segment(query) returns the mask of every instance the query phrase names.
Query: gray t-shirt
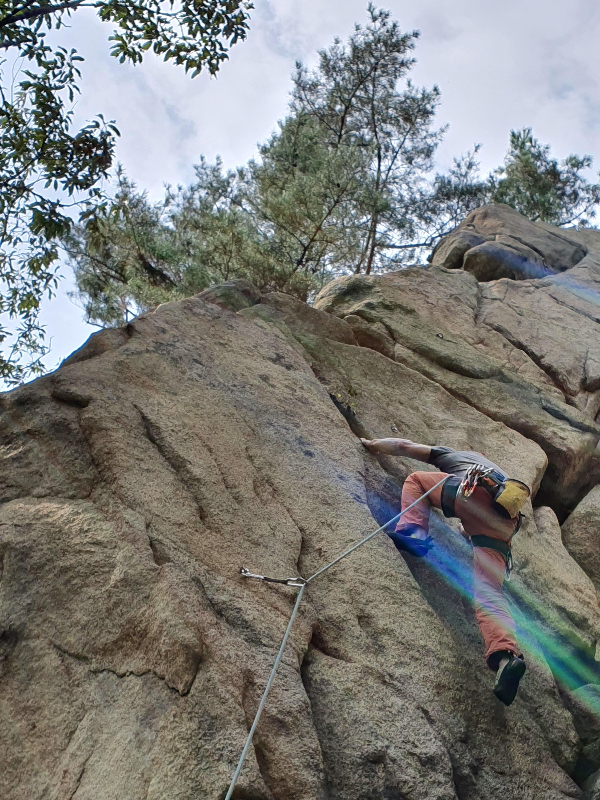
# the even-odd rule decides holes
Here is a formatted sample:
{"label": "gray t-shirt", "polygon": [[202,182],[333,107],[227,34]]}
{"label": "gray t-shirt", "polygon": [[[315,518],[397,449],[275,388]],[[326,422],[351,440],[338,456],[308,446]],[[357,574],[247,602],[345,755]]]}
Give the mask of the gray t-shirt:
{"label": "gray t-shirt", "polygon": [[493,468],[495,472],[499,475],[501,480],[506,480],[509,476],[494,463],[487,459],[480,453],[469,451],[457,451],[447,447],[432,447],[430,456],[428,462],[441,471],[447,473],[463,478],[469,468],[475,464],[481,464],[488,468]]}

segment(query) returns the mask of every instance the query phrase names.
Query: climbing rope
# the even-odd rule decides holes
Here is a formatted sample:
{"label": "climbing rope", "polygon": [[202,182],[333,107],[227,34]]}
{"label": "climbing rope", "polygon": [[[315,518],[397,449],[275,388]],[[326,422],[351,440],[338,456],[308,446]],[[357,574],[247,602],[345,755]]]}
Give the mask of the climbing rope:
{"label": "climbing rope", "polygon": [[233,793],[256,729],[279,665],[306,587],[311,582],[371,539],[390,525],[396,522],[405,514],[445,482],[450,476],[446,475],[443,479],[401,512],[306,579],[300,577],[281,579],[271,578],[250,572],[244,568],[240,569],[243,577],[296,587],[300,589],[280,647],[257,711],[248,735],[225,799],[230,800]]}

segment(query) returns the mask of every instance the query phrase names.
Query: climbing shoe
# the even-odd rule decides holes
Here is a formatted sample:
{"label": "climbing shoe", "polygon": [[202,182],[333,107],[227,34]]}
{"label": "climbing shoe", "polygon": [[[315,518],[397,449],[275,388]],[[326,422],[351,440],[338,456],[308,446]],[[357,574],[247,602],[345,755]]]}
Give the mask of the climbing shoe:
{"label": "climbing shoe", "polygon": [[404,533],[400,531],[389,532],[388,535],[392,540],[397,549],[402,552],[406,552],[413,556],[420,558],[425,557],[434,546],[433,540],[430,535],[425,539],[419,539],[408,533]]}
{"label": "climbing shoe", "polygon": [[511,656],[508,662],[498,670],[493,693],[501,702],[508,706],[514,701],[520,681],[526,670],[526,666],[522,656]]}

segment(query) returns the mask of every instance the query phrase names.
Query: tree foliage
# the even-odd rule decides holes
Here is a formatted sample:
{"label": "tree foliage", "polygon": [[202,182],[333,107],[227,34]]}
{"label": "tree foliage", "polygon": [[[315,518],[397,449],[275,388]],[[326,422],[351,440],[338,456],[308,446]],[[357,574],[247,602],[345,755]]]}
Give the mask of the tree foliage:
{"label": "tree foliage", "polygon": [[[197,181],[191,188],[170,195],[166,225],[182,247],[173,270],[182,272],[189,287],[233,276],[245,276],[265,290],[284,290],[304,299],[334,276],[349,270],[370,272],[397,261],[392,250],[413,240],[421,222],[435,149],[443,133],[433,128],[439,90],[416,89],[408,79],[418,32],[403,33],[389,13],[369,5],[367,26],[357,25],[346,44],[336,39],[331,47],[320,52],[318,66],[312,71],[299,63],[295,69],[289,114],[259,152],[259,156],[238,170],[224,171],[221,164],[209,165],[203,160],[197,168]],[[90,261],[91,247],[96,247],[82,227],[69,245],[84,296],[88,291],[90,270],[95,270],[95,286],[111,279],[98,260]],[[146,308],[144,300],[132,283],[127,308]],[[97,313],[99,306],[88,293],[87,307]],[[109,227],[103,227],[107,243],[112,235]],[[119,195],[113,210],[122,205],[124,194]],[[175,292],[183,291],[183,283],[177,279]]]}
{"label": "tree foliage", "polygon": [[318,68],[311,71],[299,64],[295,75],[291,109],[293,117],[300,118],[305,115],[318,126],[321,144],[328,149],[331,158],[346,163],[345,176],[339,185],[344,191],[344,200],[349,200],[349,217],[354,253],[343,253],[358,273],[363,270],[368,274],[375,268],[383,265],[381,257],[385,250],[414,238],[421,190],[426,176],[433,167],[433,155],[444,131],[432,129],[440,90],[414,87],[407,75],[415,62],[412,55],[419,35],[417,31],[403,33],[387,11],[378,10],[369,5],[370,23],[365,27],[357,26],[347,45],[336,40],[331,48],[320,52]]}
{"label": "tree foliage", "polygon": [[14,321],[0,326],[0,345],[5,345],[0,361],[0,378],[15,383],[39,369],[39,357],[44,353],[43,332],[38,322],[39,302],[55,288],[60,240],[68,235],[76,218],[83,222],[106,205],[100,190],[100,180],[106,177],[113,161],[117,128],[99,116],[77,129],[73,117],[73,106],[79,87],[81,56],[61,46],[50,46],[46,36],[51,29],[62,30],[66,17],[81,7],[95,7],[101,20],[114,23],[111,52],[122,62],[140,63],[145,53],[150,50],[196,74],[204,67],[213,75],[227,56],[227,49],[246,34],[250,4],[247,0],[103,0],[96,2],[52,2],[48,0],[0,0],[0,50],[5,56],[0,65],[0,313]]}
{"label": "tree foliage", "polygon": [[510,132],[510,147],[504,165],[495,170],[489,177],[489,197],[494,202],[508,204],[530,219],[560,226],[577,224],[583,227],[589,226],[596,215],[596,209],[600,201],[600,184],[591,184],[581,172],[592,167],[592,158],[588,155],[580,156],[572,154],[559,163],[551,154],[550,146],[541,144],[533,135],[530,127]]}
{"label": "tree foliage", "polygon": [[[590,224],[600,199],[599,188],[585,178],[592,159],[573,155],[558,164],[547,145],[540,144],[528,129],[511,133],[510,148],[503,165],[486,177],[479,175],[478,147],[457,159],[445,174],[434,174],[434,153],[444,131],[434,127],[439,91],[414,87],[410,78],[417,32],[403,33],[389,13],[369,5],[367,25],[357,25],[348,40],[321,51],[314,70],[298,64],[294,73],[289,113],[249,163],[233,171],[202,160],[196,168],[196,181],[188,188],[169,191],[163,202],[154,205],[121,175],[114,203],[76,230],[67,243],[88,318],[100,324],[117,324],[165,299],[185,296],[232,277],[246,277],[264,291],[284,291],[306,300],[326,282],[341,274],[378,272],[424,262],[430,248],[477,207],[490,202],[506,202],[529,217],[559,224]],[[159,270],[170,279],[157,284],[155,270]]]}
{"label": "tree foliage", "polygon": [[169,201],[151,206],[144,194],[136,193],[135,188],[119,170],[117,191],[111,204],[98,207],[85,225],[85,248],[81,247],[80,236],[81,227],[75,227],[64,239],[64,245],[69,253],[80,260],[79,290],[87,296],[86,315],[104,326],[127,320],[137,313],[137,307],[131,306],[127,297],[133,292],[141,304],[152,306],[167,300],[182,278],[182,270],[177,269],[181,251],[171,226],[164,224]]}

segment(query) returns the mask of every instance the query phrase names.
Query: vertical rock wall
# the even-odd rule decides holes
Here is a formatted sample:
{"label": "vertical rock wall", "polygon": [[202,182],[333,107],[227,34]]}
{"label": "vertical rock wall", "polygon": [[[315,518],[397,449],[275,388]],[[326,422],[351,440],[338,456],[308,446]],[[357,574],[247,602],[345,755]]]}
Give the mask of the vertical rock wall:
{"label": "vertical rock wall", "polygon": [[[595,559],[600,389],[598,377],[600,248],[592,232],[572,233],[534,226],[500,208],[469,220],[434,253],[434,265],[386,276],[337,280],[310,307],[280,294],[261,297],[249,287],[234,285],[162,307],[121,330],[98,333],[56,372],[0,398],[0,795],[10,800],[223,799],[294,603],[295,589],[242,580],[241,566],[269,575],[309,575],[397,511],[402,481],[415,462],[370,456],[354,434],[392,435],[392,426],[414,440],[479,450],[540,491],[514,544],[516,575],[511,590],[529,669],[516,702],[508,710],[494,699],[471,604],[470,548],[441,516],[432,515],[436,546],[429,561],[404,560],[382,534],[310,586],[236,792],[236,800],[500,800],[508,795],[534,800],[578,797],[600,763],[589,688],[600,681],[595,654],[600,628]],[[489,243],[533,250],[538,271],[497,275],[498,250],[480,248]]]}

